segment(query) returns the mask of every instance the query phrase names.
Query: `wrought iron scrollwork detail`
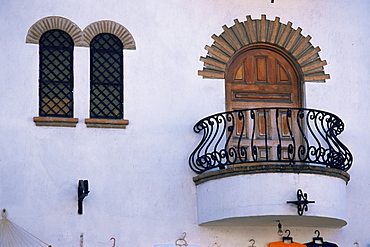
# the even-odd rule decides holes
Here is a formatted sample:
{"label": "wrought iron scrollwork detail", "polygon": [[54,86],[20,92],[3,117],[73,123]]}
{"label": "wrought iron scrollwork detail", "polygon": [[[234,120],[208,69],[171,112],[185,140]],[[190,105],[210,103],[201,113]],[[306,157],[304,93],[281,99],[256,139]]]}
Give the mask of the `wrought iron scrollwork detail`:
{"label": "wrought iron scrollwork detail", "polygon": [[203,134],[202,139],[189,157],[189,164],[192,170],[199,174],[212,169],[223,169],[236,164],[253,163],[307,164],[321,165],[330,168],[346,171],[350,169],[353,159],[349,149],[336,137],[344,131],[344,124],[339,117],[331,113],[314,109],[300,108],[256,108],[231,111],[215,114],[198,121],[193,128],[194,132]]}
{"label": "wrought iron scrollwork detail", "polygon": [[307,193],[303,193],[301,189],[298,189],[297,192],[297,201],[287,201],[287,203],[292,203],[296,205],[297,205],[297,211],[299,216],[302,216],[304,211],[308,211],[308,204],[311,203],[315,203],[315,201],[309,201],[307,198]]}

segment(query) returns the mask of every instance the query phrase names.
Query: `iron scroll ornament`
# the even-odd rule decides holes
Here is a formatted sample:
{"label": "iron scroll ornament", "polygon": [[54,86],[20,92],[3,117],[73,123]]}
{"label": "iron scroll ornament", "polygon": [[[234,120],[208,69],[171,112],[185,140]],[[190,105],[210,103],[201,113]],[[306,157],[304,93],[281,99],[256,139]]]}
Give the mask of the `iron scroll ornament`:
{"label": "iron scroll ornament", "polygon": [[200,174],[213,169],[226,169],[234,165],[245,164],[257,165],[262,164],[271,164],[288,165],[305,164],[311,166],[321,166],[346,172],[352,167],[353,157],[350,151],[337,137],[344,131],[344,122],[334,114],[320,110],[304,108],[273,108],[261,108],[243,109],[218,113],[206,117],[198,121],[193,128],[194,132],[203,134],[202,138],[189,157],[189,166],[195,172]]}
{"label": "iron scroll ornament", "polygon": [[297,205],[297,211],[299,216],[301,216],[303,215],[303,211],[308,211],[308,203],[315,203],[315,201],[308,201],[307,196],[308,198],[307,193],[303,193],[301,189],[298,189],[297,192],[297,201],[287,201],[287,203],[292,203],[296,205]]}

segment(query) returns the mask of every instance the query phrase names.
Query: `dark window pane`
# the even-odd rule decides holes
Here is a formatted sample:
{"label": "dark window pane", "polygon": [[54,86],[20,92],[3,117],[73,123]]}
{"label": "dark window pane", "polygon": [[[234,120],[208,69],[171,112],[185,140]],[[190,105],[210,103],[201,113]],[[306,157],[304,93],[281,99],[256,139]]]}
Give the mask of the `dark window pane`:
{"label": "dark window pane", "polygon": [[55,29],[46,32],[41,36],[39,44],[39,56],[40,60],[39,67],[39,116],[73,117],[73,53],[74,43],[70,36],[64,31]]}
{"label": "dark window pane", "polygon": [[102,33],[94,37],[90,44],[90,59],[91,57],[90,66],[90,118],[98,118],[121,119],[123,118],[123,51],[122,53],[123,46],[121,41],[114,35],[106,33]]}

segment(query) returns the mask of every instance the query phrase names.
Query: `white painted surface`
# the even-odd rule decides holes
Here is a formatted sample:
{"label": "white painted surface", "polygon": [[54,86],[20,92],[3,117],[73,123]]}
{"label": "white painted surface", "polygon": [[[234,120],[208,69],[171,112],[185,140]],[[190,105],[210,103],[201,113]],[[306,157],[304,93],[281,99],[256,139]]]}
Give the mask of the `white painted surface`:
{"label": "white painted surface", "polygon": [[[347,216],[348,225],[340,229],[320,228],[321,234],[327,241],[335,242],[344,247],[351,246],[357,241],[362,247],[370,244],[369,180],[370,174],[367,149],[370,145],[369,119],[370,59],[368,44],[370,25],[368,18],[370,4],[369,0],[276,0],[272,5],[270,0],[172,0],[158,1],[144,0],[110,1],[82,0],[40,0],[36,1],[2,0],[0,4],[0,117],[0,207],[8,210],[8,218],[54,247],[78,246],[80,233],[84,232],[84,247],[110,246],[112,236],[117,238],[117,246],[145,247],[160,243],[173,243],[179,234],[186,230],[189,243],[207,247],[216,242],[224,247],[247,246],[251,237],[259,247],[280,239],[276,234],[276,223],[270,223],[263,227],[237,226],[197,226],[196,189],[192,179],[195,175],[188,166],[187,158],[201,137],[192,132],[192,126],[200,118],[224,110],[224,88],[222,80],[205,80],[196,75],[202,64],[198,57],[207,55],[204,46],[212,43],[211,34],[221,34],[223,24],[233,26],[235,17],[244,22],[246,14],[258,19],[264,13],[269,20],[279,16],[282,23],[293,22],[293,28],[301,27],[303,35],[312,35],[312,44],[321,48],[320,56],[327,61],[326,71],[332,78],[325,84],[306,84],[307,106],[327,110],[340,116],[347,126],[340,138],[351,150],[355,158],[354,167],[350,170],[351,180],[346,188]],[[38,115],[38,45],[25,44],[25,36],[30,26],[41,18],[54,15],[64,16],[83,28],[94,21],[108,19],[124,25],[132,34],[137,44],[137,51],[124,51],[125,117],[131,121],[126,130],[87,129],[82,120],[88,116],[89,74],[89,53],[87,48],[75,48],[75,116],[81,120],[76,128],[36,127],[31,118]],[[77,183],[79,179],[89,179],[91,193],[84,199],[84,215],[77,215]],[[289,228],[294,239],[299,242],[311,241],[315,228],[291,226],[282,221],[284,229]]]}
{"label": "white painted surface", "polygon": [[[172,244],[157,244],[153,246],[156,247],[176,247],[180,245]],[[197,245],[187,244],[189,245],[185,245],[188,247],[201,247]]]}
{"label": "white painted surface", "polygon": [[[346,183],[341,179],[322,175],[306,174],[276,173],[263,174],[245,175],[227,177],[208,181],[197,186],[198,218],[199,224],[209,223],[207,225],[218,224],[225,220],[229,225],[234,223],[252,226],[258,225],[263,227],[268,221],[275,222],[278,220],[286,222],[289,219],[291,225],[315,227],[321,227],[324,225],[330,227],[339,228],[346,225]],[[309,210],[304,212],[304,219],[297,215],[297,206],[293,204],[288,204],[287,201],[297,201],[297,189],[301,189],[303,193],[307,193],[309,201],[316,201],[312,204],[308,204]],[[245,218],[242,222],[240,218]]]}

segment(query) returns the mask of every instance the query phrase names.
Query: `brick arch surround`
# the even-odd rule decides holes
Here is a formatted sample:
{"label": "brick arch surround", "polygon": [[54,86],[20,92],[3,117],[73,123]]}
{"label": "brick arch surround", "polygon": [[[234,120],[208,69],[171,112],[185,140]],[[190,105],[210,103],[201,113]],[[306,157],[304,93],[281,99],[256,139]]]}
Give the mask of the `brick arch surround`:
{"label": "brick arch surround", "polygon": [[87,45],[88,46],[93,38],[98,34],[103,33],[108,33],[113,34],[119,38],[124,46],[123,49],[136,49],[136,45],[132,35],[131,34],[125,27],[120,24],[113,21],[107,20],[101,20],[103,21],[98,21],[90,24],[86,27],[85,28],[83,32],[84,32],[85,41]]}
{"label": "brick arch surround", "polygon": [[214,34],[212,37],[214,40],[213,45],[204,47],[208,52],[206,57],[200,57],[203,63],[203,70],[198,71],[198,75],[203,76],[203,78],[212,78],[225,79],[225,71],[228,65],[232,60],[234,55],[247,46],[253,44],[263,44],[265,43],[275,45],[279,47],[289,54],[292,59],[294,59],[300,68],[303,76],[303,80],[307,82],[325,82],[325,80],[330,78],[330,75],[325,73],[323,66],[327,65],[326,61],[321,59],[318,53],[321,49],[318,47],[314,48],[310,42],[311,36],[304,37],[301,33],[302,28],[293,29],[291,21],[286,24],[280,23],[280,18],[276,16],[275,21],[267,20],[265,15],[261,15],[261,19],[253,20],[248,15],[246,21],[241,23],[236,18],[235,23],[232,27],[223,26],[224,32],[218,36]]}
{"label": "brick arch surround", "polygon": [[71,37],[73,41],[75,46],[84,46],[84,39],[83,34],[80,28],[74,23],[68,19],[63,17],[57,16],[46,17],[41,19],[32,25],[28,31],[26,38],[26,43],[30,43],[39,44],[39,40],[42,34],[50,30],[55,29],[59,29],[64,31],[68,33]]}
{"label": "brick arch surround", "polygon": [[59,29],[64,31],[68,33],[72,38],[75,46],[83,46],[88,47],[93,37],[100,33],[110,33],[116,35],[120,39],[123,44],[124,48],[122,49],[136,49],[136,45],[132,35],[125,27],[118,23],[113,21],[107,20],[98,21],[90,24],[82,31],[75,23],[64,17],[58,16],[50,16],[41,19],[32,25],[28,31],[26,38],[26,43],[30,43],[39,44],[39,40],[43,33],[50,30],[55,29]]}

